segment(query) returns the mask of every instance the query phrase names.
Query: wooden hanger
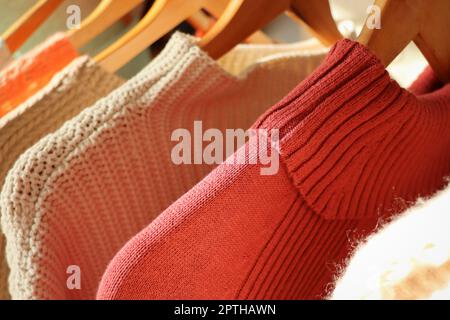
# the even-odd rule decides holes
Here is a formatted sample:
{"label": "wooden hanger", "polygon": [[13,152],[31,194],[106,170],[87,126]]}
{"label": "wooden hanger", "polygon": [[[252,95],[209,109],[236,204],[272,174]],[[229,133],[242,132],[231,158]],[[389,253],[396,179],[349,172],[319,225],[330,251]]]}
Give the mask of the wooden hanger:
{"label": "wooden hanger", "polygon": [[218,17],[226,7],[229,1],[225,0],[156,0],[149,12],[145,16],[135,27],[122,38],[98,55],[95,59],[103,68],[113,73],[120,68],[157,40],[198,11],[203,8],[207,9],[212,15]]}
{"label": "wooden hanger", "polygon": [[204,12],[200,10],[194,13],[186,20],[195,30],[199,30],[203,32],[206,32],[213,26],[215,22],[213,18],[209,16]]}
{"label": "wooden hanger", "polygon": [[[197,30],[199,30],[205,33],[209,31],[213,26],[216,22],[216,20],[205,13],[201,10],[195,13],[187,19],[187,22]],[[257,31],[248,38],[246,39],[246,43],[257,44],[273,44],[274,40],[267,35],[261,31]]]}
{"label": "wooden hanger", "polygon": [[38,28],[58,7],[64,0],[40,0],[10,27],[2,34],[2,38],[6,44],[10,52],[15,53]]}
{"label": "wooden hanger", "polygon": [[67,32],[68,40],[77,48],[81,48],[91,40],[100,34],[117,21],[135,8],[143,2],[143,0],[101,0],[101,2],[87,18],[82,21],[80,28],[71,30]]}
{"label": "wooden hanger", "polygon": [[358,39],[359,42],[367,46],[375,53],[385,66],[388,66],[401,51],[413,40],[428,61],[440,79],[445,82],[450,82],[450,0],[378,0],[374,2],[381,10],[381,29],[369,28],[366,23]]}
{"label": "wooden hanger", "polygon": [[289,11],[299,19],[326,45],[331,45],[342,38],[332,17],[328,0],[279,0],[275,1],[271,0],[231,0],[229,5],[214,27],[210,30],[200,42],[200,46],[214,58],[218,58],[230,50],[244,39],[257,30],[265,26],[276,17],[287,11]]}

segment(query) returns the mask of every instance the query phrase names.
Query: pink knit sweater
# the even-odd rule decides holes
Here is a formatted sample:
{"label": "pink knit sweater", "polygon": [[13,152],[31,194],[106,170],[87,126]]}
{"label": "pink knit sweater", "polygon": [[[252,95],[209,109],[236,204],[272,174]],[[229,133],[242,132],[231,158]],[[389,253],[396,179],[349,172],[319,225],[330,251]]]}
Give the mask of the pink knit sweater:
{"label": "pink knit sweater", "polygon": [[[25,151],[10,169],[0,196],[1,225],[6,237],[6,256],[10,268],[9,287],[12,299],[94,299],[101,277],[110,261],[126,242],[217,166],[203,161],[201,165],[175,164],[171,158],[172,143],[171,136],[175,130],[182,128],[190,130],[196,120],[201,120],[205,129],[214,127],[224,133],[226,129],[246,129],[274,103],[278,101],[319,65],[328,49],[303,43],[283,45],[242,45],[231,52],[220,64],[212,59],[195,44],[195,39],[176,32],[159,56],[136,76]],[[50,95],[64,102],[73,98],[74,90],[65,93],[61,88],[70,85],[64,82],[61,86],[55,86]],[[80,268],[80,287],[68,287],[67,282],[71,268]],[[94,91],[85,90],[86,97],[77,99],[77,103],[98,98]],[[60,108],[67,112],[72,108]]]}

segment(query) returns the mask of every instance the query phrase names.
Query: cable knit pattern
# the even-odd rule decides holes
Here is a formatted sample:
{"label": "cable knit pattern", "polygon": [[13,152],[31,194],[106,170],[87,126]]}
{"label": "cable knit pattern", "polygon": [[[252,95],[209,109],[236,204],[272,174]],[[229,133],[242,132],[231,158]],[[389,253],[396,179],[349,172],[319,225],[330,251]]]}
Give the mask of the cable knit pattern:
{"label": "cable knit pattern", "polygon": [[[281,168],[275,175],[261,175],[261,169],[267,166],[256,160],[258,141],[251,140],[234,155],[173,204],[122,248],[110,264],[102,279],[98,293],[98,299],[314,299],[326,297],[337,268],[352,250],[352,239],[368,236],[381,219],[386,219],[404,208],[418,197],[430,195],[444,186],[444,177],[450,173],[450,85],[424,83],[423,79],[415,87],[419,94],[402,89],[391,79],[381,63],[366,47],[350,40],[342,40],[335,45],[322,65],[311,75],[257,121],[253,128],[269,130],[279,129]],[[233,160],[245,157],[247,165],[235,164]],[[424,92],[423,88],[435,88],[432,92]]]}
{"label": "cable knit pattern", "polygon": [[[192,38],[176,33],[162,53],[141,73],[67,123],[53,134],[47,136],[21,156],[7,176],[1,196],[2,226],[7,238],[7,256],[11,271],[9,282],[12,297],[16,299],[79,299],[94,298],[100,278],[110,260],[126,241],[154,219],[161,212],[213,169],[215,165],[174,165],[171,159],[171,148],[176,144],[170,141],[172,132],[180,127],[192,130],[194,120],[203,120],[203,128],[217,128],[223,131],[227,128],[248,128],[258,116],[290,90],[322,61],[326,49],[303,49],[301,44],[280,49],[287,54],[254,62],[253,56],[259,57],[259,50],[243,50],[241,45],[232,54],[246,65],[242,65],[237,76],[227,72],[198,48]],[[81,290],[69,290],[66,285],[68,265],[78,265],[81,270]]]}
{"label": "cable knit pattern", "polygon": [[448,186],[444,191],[430,199],[422,201],[396,219],[385,226],[363,243],[359,245],[340,278],[332,295],[333,300],[353,299],[399,299],[403,300],[420,299],[439,299],[450,300],[450,243],[448,239],[450,227],[450,216],[448,212],[450,205],[450,190]]}
{"label": "cable knit pattern", "polygon": [[[0,119],[0,152],[1,156],[0,167],[0,186],[2,186],[7,173],[22,153],[46,135],[58,129],[66,121],[70,119],[111,91],[121,85],[124,81],[118,77],[103,70],[85,55],[76,59],[54,77],[46,87],[4,117]],[[4,254],[4,239],[2,234],[0,238],[0,258],[3,262],[0,268],[0,299],[8,298],[7,279],[9,273]]]}
{"label": "cable knit pattern", "polygon": [[10,63],[0,72],[0,118],[35,94],[47,84],[56,73],[60,71],[79,55],[77,51],[63,33],[58,33],[51,37],[41,44],[29,52]]}

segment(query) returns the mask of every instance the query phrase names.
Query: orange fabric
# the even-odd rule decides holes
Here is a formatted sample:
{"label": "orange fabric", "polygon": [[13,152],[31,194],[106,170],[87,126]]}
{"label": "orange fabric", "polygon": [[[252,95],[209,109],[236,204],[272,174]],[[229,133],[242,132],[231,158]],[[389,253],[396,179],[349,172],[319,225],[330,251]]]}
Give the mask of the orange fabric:
{"label": "orange fabric", "polygon": [[57,72],[61,70],[79,55],[77,51],[66,37],[61,32],[51,37],[41,44],[23,56],[12,62],[4,69],[0,73],[0,118],[32,96],[45,86]]}

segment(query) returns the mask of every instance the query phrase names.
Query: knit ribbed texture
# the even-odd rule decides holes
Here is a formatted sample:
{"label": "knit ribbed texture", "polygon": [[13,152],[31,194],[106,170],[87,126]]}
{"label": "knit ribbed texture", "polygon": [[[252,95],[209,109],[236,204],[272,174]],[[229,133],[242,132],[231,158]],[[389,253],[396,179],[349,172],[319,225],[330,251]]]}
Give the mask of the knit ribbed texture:
{"label": "knit ribbed texture", "polygon": [[[63,123],[70,119],[125,82],[118,77],[103,70],[87,57],[79,57],[60,72],[39,92],[4,117],[0,119],[0,186],[2,186],[6,175],[20,155],[43,137],[61,127]],[[2,263],[0,267],[0,299],[8,298],[7,280],[9,272],[4,251],[5,244],[3,234],[0,236],[0,259]]]}
{"label": "knit ribbed texture", "polygon": [[[18,299],[81,299],[94,298],[101,277],[111,259],[124,244],[180,196],[187,191],[213,169],[215,165],[175,165],[171,159],[171,149],[176,143],[170,140],[174,129],[184,128],[192,130],[194,120],[202,120],[204,129],[248,128],[263,112],[283,96],[320,64],[327,49],[303,49],[301,44],[290,45],[289,50],[281,49],[286,54],[259,62],[252,59],[261,55],[259,50],[245,50],[241,45],[232,53],[238,61],[245,62],[237,76],[233,76],[223,69],[196,46],[193,39],[177,32],[164,50],[144,71],[67,123],[55,133],[47,136],[21,156],[8,175],[1,196],[2,226],[7,238],[7,258],[11,268],[10,287],[12,297]],[[67,267],[76,264],[81,270],[81,290],[69,290],[66,285]],[[232,63],[234,72],[239,69]]]}
{"label": "knit ribbed texture", "polygon": [[449,240],[450,218],[448,211],[450,204],[450,190],[448,186],[444,191],[432,198],[421,202],[395,220],[384,227],[357,248],[346,269],[339,279],[331,298],[337,300],[348,299],[409,299],[429,299],[433,300],[440,299],[450,300],[450,244]]}
{"label": "knit ribbed texture", "polygon": [[[277,175],[261,175],[262,164],[233,165],[234,160],[246,155],[248,164],[255,160],[257,151],[252,140],[160,215],[156,220],[131,240],[114,258],[103,277],[98,294],[99,299],[314,299],[325,297],[337,267],[351,250],[352,239],[367,236],[381,218],[387,218],[406,206],[406,202],[435,191],[443,186],[445,177],[450,171],[450,85],[418,97],[399,87],[389,76],[382,65],[371,52],[357,42],[342,40],[332,48],[325,62],[292,92],[257,121],[254,129],[280,129],[281,165]],[[435,87],[424,83],[416,87]]]}
{"label": "knit ribbed texture", "polygon": [[7,65],[11,58],[11,54],[6,44],[3,39],[0,38],[0,70]]}
{"label": "knit ribbed texture", "polygon": [[47,84],[56,73],[60,71],[72,61],[78,54],[76,50],[63,33],[58,33],[51,37],[31,51],[10,63],[0,72],[0,118],[6,114],[35,94]]}

